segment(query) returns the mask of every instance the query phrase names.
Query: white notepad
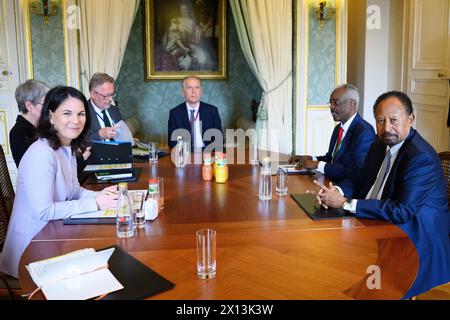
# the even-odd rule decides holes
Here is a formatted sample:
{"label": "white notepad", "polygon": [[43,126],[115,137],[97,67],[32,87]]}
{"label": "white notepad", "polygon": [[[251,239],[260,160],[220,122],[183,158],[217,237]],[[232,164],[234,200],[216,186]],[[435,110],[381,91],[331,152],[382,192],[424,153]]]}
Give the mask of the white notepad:
{"label": "white notepad", "polygon": [[[90,212],[78,214],[74,214],[70,216],[71,219],[75,219],[98,218],[116,218],[117,214],[117,209],[110,209],[106,210],[101,210]],[[140,201],[145,201],[148,190],[129,190],[129,194],[131,199],[132,195],[135,193],[141,193],[142,195],[142,200]],[[141,208],[142,204],[138,203],[132,203],[133,208]]]}
{"label": "white notepad", "polygon": [[48,300],[82,300],[89,299],[120,290],[124,288],[108,269],[108,261],[115,249],[112,248],[97,252],[93,249],[89,248],[72,252],[68,254],[32,263],[26,266],[33,280],[42,291]]}

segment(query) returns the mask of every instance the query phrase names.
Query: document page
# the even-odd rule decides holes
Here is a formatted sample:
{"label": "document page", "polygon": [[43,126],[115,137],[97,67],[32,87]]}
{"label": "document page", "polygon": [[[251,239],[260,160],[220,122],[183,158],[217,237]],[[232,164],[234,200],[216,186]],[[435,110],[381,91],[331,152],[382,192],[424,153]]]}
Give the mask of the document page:
{"label": "document page", "polygon": [[126,124],[123,120],[121,120],[115,125],[119,125],[120,129],[118,135],[113,139],[117,141],[130,142],[131,142],[133,146],[135,143],[132,135],[131,132]]}
{"label": "document page", "polygon": [[306,169],[296,169],[296,165],[294,164],[292,165],[289,164],[285,165],[279,165],[279,168],[283,168],[285,170],[289,173],[293,173],[291,174],[298,173],[306,173],[309,171]]}
{"label": "document page", "polygon": [[93,271],[107,266],[107,262],[114,250],[114,248],[97,252],[93,249],[81,250],[67,255],[61,256],[56,259],[49,259],[29,264],[26,268],[28,269],[33,280],[38,286],[42,286],[68,278]]}
{"label": "document page", "polygon": [[124,288],[122,285],[107,268],[102,268],[102,269],[70,278],[44,286],[42,290],[47,300],[84,300],[94,298],[102,295],[120,290]]}
{"label": "document page", "polygon": [[29,272],[31,277],[37,286],[42,286],[42,278],[41,280],[42,275],[45,271],[46,267],[51,264],[61,261],[64,261],[72,257],[83,256],[91,254],[96,251],[92,248],[86,248],[88,249],[83,249],[68,253],[68,254],[47,259],[31,263],[25,267]]}
{"label": "document page", "polygon": [[120,163],[116,164],[105,164],[91,165],[87,165],[84,169],[83,171],[86,172],[91,172],[107,170],[112,170],[127,169],[131,169],[132,167],[132,163]]}
{"label": "document page", "polygon": [[[75,214],[70,217],[72,219],[76,219],[97,218],[115,218],[117,215],[117,209],[111,209],[107,210],[101,210],[85,213],[79,214]],[[131,199],[130,200],[132,199],[134,193],[142,193],[142,199],[144,202],[148,191],[146,190],[130,190],[129,193]],[[134,208],[136,204],[132,203],[132,205]]]}

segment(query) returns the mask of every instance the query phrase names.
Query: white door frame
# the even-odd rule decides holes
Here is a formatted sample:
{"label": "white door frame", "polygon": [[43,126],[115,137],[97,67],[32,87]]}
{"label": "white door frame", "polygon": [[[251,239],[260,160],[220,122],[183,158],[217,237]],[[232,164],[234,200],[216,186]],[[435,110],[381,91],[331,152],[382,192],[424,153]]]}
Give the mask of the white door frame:
{"label": "white door frame", "polygon": [[[66,85],[81,89],[79,59],[79,47],[78,32],[80,27],[79,20],[80,9],[79,9],[78,0],[62,0],[61,5],[64,35],[65,62],[66,76]],[[28,79],[34,78],[32,57],[31,34],[30,28],[29,5],[29,0],[14,0],[15,6],[16,32],[16,37],[18,45],[18,51],[20,75],[20,83]]]}
{"label": "white door frame", "polygon": [[[296,41],[295,73],[294,112],[294,154],[306,154],[311,148],[307,141],[308,134],[310,134],[308,126],[313,126],[313,123],[308,123],[308,114],[309,110],[307,98],[308,86],[308,58],[309,26],[309,12],[312,1],[304,0],[298,0],[296,3],[296,28],[297,32],[295,41]],[[336,59],[335,86],[345,83],[347,78],[347,0],[336,0]],[[323,109],[329,112],[328,108]],[[328,136],[325,140],[329,140]]]}

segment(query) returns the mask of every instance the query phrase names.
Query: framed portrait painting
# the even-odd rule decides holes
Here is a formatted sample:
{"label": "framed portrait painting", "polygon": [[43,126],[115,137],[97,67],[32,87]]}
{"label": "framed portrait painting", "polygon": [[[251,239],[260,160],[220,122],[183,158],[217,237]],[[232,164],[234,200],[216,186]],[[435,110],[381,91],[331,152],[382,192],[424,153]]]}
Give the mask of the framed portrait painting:
{"label": "framed portrait painting", "polygon": [[226,5],[225,0],[145,0],[145,45],[146,49],[145,60],[145,80],[165,80],[182,79],[189,75],[196,75],[203,79],[226,79]]}

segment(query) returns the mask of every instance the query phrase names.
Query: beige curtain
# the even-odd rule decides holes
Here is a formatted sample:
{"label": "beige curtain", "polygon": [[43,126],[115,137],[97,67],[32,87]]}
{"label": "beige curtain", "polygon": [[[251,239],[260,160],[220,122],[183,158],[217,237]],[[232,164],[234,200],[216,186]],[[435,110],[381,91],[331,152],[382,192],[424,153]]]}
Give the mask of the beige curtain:
{"label": "beige curtain", "polygon": [[259,140],[258,144],[261,149],[285,153],[290,153],[292,149],[292,14],[292,0],[230,0],[232,10],[241,46],[247,61],[260,84],[264,92],[258,112],[257,128]]}
{"label": "beige curtain", "polygon": [[89,96],[88,87],[89,80],[94,73],[99,72],[104,72],[116,79],[120,70],[129,36],[135,16],[139,7],[140,0],[79,0],[81,15],[80,46],[81,58],[82,83],[84,95]]}

